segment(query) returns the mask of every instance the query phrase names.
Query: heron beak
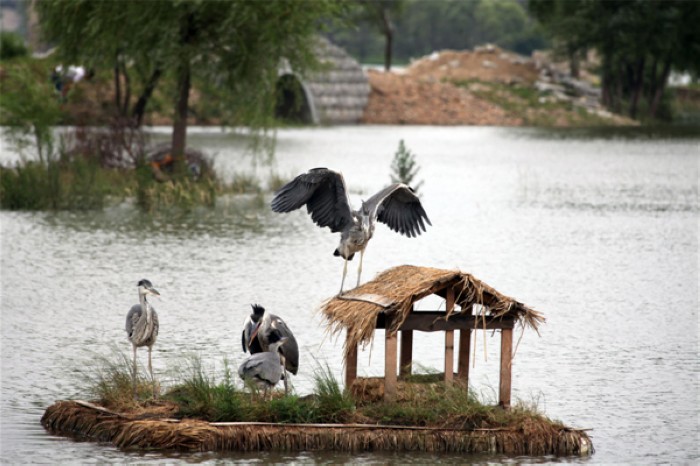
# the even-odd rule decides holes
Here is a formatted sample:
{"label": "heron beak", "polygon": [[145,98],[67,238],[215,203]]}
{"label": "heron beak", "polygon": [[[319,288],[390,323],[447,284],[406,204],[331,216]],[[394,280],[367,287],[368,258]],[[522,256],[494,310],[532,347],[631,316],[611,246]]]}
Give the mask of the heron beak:
{"label": "heron beak", "polygon": [[148,291],[152,294],[156,296],[160,296],[160,293],[154,288],[147,288]]}
{"label": "heron beak", "polygon": [[252,342],[256,337],[258,333],[260,327],[260,323],[258,323],[255,328],[248,342],[248,346],[250,347]]}

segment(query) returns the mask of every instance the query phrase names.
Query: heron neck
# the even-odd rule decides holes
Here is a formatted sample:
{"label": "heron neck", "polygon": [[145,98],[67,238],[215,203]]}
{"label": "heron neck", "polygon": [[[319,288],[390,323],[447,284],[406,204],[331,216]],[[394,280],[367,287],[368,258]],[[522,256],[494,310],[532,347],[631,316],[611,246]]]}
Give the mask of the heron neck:
{"label": "heron neck", "polygon": [[151,321],[151,308],[146,298],[146,294],[142,294],[141,296],[140,294],[140,303],[142,307],[142,308],[146,314],[147,321]]}

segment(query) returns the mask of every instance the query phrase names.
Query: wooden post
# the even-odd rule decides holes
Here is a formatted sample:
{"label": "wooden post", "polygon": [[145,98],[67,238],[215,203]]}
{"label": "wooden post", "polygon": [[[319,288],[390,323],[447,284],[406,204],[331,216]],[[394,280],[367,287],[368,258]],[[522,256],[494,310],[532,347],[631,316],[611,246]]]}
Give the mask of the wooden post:
{"label": "wooden post", "polygon": [[460,337],[458,355],[458,379],[468,388],[469,374],[469,370],[471,338],[471,329],[466,328],[464,329],[460,329]]}
{"label": "wooden post", "polygon": [[385,368],[384,391],[384,401],[391,401],[396,398],[397,388],[397,337],[396,333],[391,334],[390,330],[387,328],[385,331]]}
{"label": "wooden post", "polygon": [[499,405],[506,409],[510,408],[511,398],[512,357],[512,329],[501,329],[501,356],[500,373],[499,396]]}
{"label": "wooden post", "polygon": [[399,372],[400,376],[410,375],[412,372],[412,357],[413,335],[413,330],[401,330],[400,355],[400,359]]}
{"label": "wooden post", "polygon": [[444,381],[449,384],[453,382],[453,378],[454,352],[454,330],[449,330],[445,332],[445,346]]}
{"label": "wooden post", "polygon": [[[444,375],[444,382],[449,383],[453,382],[454,364],[454,330],[447,330],[445,333],[445,352]],[[454,310],[455,298],[454,289],[451,287],[446,290],[446,312],[449,313]]]}
{"label": "wooden post", "polygon": [[356,380],[357,376],[358,347],[355,344],[347,357],[346,363],[345,378],[345,387],[349,391],[353,383]]}

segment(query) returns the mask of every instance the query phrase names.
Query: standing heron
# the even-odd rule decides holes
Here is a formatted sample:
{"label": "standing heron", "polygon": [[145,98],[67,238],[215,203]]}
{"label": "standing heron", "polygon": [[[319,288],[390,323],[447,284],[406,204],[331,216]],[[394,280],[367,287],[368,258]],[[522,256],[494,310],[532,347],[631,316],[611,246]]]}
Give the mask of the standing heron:
{"label": "standing heron", "polygon": [[[142,279],[137,283],[140,304],[133,305],[126,317],[126,330],[129,340],[132,344],[133,348],[133,385],[134,397],[137,398],[137,347],[148,346],[148,367],[152,382],[154,382],[152,367],[152,347],[155,343],[159,330],[159,325],[158,316],[155,310],[147,301],[147,295],[160,296],[160,293],[155,289],[150,281],[146,279]],[[155,383],[153,383],[153,397],[157,398]]]}
{"label": "standing heron", "polygon": [[282,377],[283,373],[283,368],[279,350],[288,341],[287,337],[281,336],[276,330],[271,336],[274,341],[270,345],[267,351],[253,354],[240,365],[238,371],[239,376],[245,381],[255,382],[258,386],[264,390],[264,397],[267,397],[268,390],[276,385]]}
{"label": "standing heron", "polygon": [[292,332],[287,325],[279,316],[269,313],[261,306],[257,304],[252,305],[253,312],[246,320],[243,332],[243,341],[244,353],[247,349],[252,354],[269,351],[272,344],[282,337],[286,339],[286,344],[279,349],[284,370],[284,377],[285,393],[288,393],[288,381],[287,370],[296,376],[299,362],[299,351],[297,342]]}
{"label": "standing heron", "polygon": [[291,212],[305,205],[313,221],[320,227],[329,227],[332,233],[341,232],[340,242],[333,255],[340,256],[345,260],[340,291],[342,295],[344,282],[347,272],[347,262],[353,258],[356,252],[360,252],[358,271],[357,286],[359,286],[364,252],[368,242],[372,238],[377,220],[395,231],[409,237],[415,237],[426,230],[425,223],[432,225],[418,197],[410,187],[401,183],[395,183],[381,190],[362,203],[359,211],[351,208],[344,179],[341,173],[325,168],[316,168],[298,176],[277,191],[271,203],[272,211],[282,213]]}
{"label": "standing heron", "polygon": [[242,348],[244,353],[249,352],[253,354],[259,353],[264,351],[258,338],[252,338],[255,332],[265,311],[263,307],[256,304],[251,304],[253,311],[244,322],[244,326],[241,337],[242,337]]}

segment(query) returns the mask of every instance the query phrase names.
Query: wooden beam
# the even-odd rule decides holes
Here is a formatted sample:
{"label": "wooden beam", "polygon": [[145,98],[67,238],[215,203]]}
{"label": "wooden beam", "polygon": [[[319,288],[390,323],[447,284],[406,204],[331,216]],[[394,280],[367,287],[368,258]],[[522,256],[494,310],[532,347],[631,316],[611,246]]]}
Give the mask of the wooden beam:
{"label": "wooden beam", "polygon": [[413,330],[401,330],[400,354],[400,358],[399,372],[400,376],[410,375],[412,372],[412,359],[413,337]]}
{"label": "wooden beam", "polygon": [[396,398],[397,390],[397,335],[385,329],[385,367],[384,390],[384,401],[391,401]]}
{"label": "wooden beam", "polygon": [[346,361],[345,376],[345,386],[349,391],[353,383],[356,380],[357,376],[358,348],[356,344],[349,353]]}
{"label": "wooden beam", "polygon": [[471,336],[471,329],[460,329],[460,335],[458,355],[458,379],[468,388],[469,375]]}
{"label": "wooden beam", "polygon": [[[464,315],[464,313],[454,314],[447,320],[445,320],[446,313],[441,311],[416,311],[409,314],[398,330],[415,330],[429,332],[465,329],[484,328],[484,324],[481,316],[477,317],[472,315]],[[486,317],[486,330],[512,329],[515,324],[515,318],[511,316],[505,316],[501,317]],[[380,313],[377,318],[376,329],[386,329],[385,315]]]}
{"label": "wooden beam", "polygon": [[500,372],[499,395],[499,405],[506,409],[510,408],[511,400],[511,389],[512,367],[512,329],[503,329],[501,332],[501,353]]}

